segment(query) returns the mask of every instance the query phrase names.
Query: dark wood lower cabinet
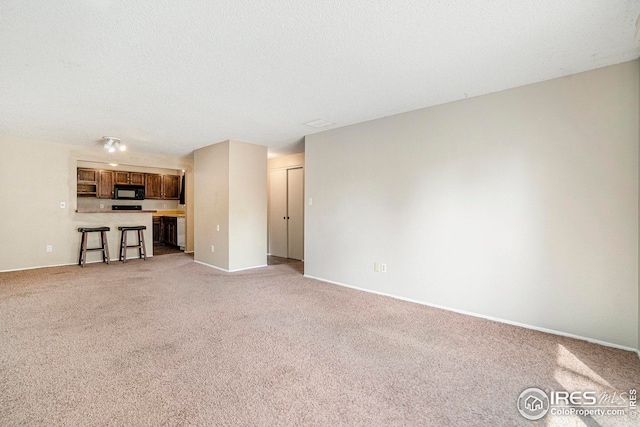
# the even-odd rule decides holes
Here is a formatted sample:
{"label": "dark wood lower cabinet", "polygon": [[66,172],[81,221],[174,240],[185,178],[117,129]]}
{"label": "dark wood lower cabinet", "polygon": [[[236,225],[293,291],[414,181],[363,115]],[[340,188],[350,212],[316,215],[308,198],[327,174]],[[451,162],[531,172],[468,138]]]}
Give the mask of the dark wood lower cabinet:
{"label": "dark wood lower cabinet", "polygon": [[161,216],[163,217],[158,216],[153,218],[153,244],[165,244],[175,246],[177,246],[177,217]]}
{"label": "dark wood lower cabinet", "polygon": [[161,243],[162,239],[162,217],[156,216],[157,217],[153,217],[153,244],[157,244]]}
{"label": "dark wood lower cabinet", "polygon": [[175,246],[177,245],[177,217],[163,217],[162,220],[163,235],[164,243]]}

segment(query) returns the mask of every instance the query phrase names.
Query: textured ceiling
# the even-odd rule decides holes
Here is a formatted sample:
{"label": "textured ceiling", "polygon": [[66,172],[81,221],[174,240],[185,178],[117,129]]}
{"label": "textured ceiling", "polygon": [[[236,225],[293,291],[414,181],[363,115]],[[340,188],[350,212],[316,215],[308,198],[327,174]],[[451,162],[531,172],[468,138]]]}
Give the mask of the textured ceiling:
{"label": "textured ceiling", "polygon": [[640,12],[640,0],[441,0],[329,0],[317,1],[295,0],[64,0],[1,0],[0,5],[0,135],[82,145],[98,145],[103,134],[120,137],[134,151],[187,157],[195,149],[230,138],[269,146],[270,156],[303,151],[303,136],[323,130],[303,125],[319,118],[341,126],[632,60],[640,57],[640,45],[634,41],[636,20]]}

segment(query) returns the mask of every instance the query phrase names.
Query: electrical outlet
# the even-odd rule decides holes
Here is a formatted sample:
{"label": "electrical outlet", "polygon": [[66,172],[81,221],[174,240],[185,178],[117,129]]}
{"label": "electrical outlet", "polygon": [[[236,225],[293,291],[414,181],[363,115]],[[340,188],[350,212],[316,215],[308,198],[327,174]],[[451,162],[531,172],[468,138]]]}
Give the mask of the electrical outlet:
{"label": "electrical outlet", "polygon": [[387,268],[386,264],[382,263],[384,264],[380,264],[380,270],[382,273],[386,273],[387,272]]}
{"label": "electrical outlet", "polygon": [[163,204],[163,208],[166,209],[167,209],[168,205],[167,204]]}
{"label": "electrical outlet", "polygon": [[60,208],[63,209],[66,207],[66,203],[64,202],[60,202]]}
{"label": "electrical outlet", "polygon": [[46,251],[48,252],[52,252],[53,248],[53,246],[51,245],[47,245],[46,247]]}
{"label": "electrical outlet", "polygon": [[375,262],[374,265],[374,272],[380,272],[380,264],[379,262]]}
{"label": "electrical outlet", "polygon": [[105,207],[104,203],[100,203],[100,209],[104,209],[104,205]]}
{"label": "electrical outlet", "polygon": [[220,231],[220,226],[219,223],[216,227],[218,232]]}
{"label": "electrical outlet", "polygon": [[313,202],[312,198],[310,196],[308,199],[308,205],[311,206]]}
{"label": "electrical outlet", "polygon": [[214,252],[214,245],[211,245],[211,252]]}

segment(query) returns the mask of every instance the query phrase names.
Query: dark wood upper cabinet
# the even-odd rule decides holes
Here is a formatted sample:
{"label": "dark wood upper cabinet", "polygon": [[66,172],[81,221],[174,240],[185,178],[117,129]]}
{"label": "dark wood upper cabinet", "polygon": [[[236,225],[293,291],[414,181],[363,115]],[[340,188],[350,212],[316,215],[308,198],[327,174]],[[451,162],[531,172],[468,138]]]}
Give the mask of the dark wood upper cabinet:
{"label": "dark wood upper cabinet", "polygon": [[114,174],[114,180],[115,184],[129,184],[129,172],[116,171],[112,174]]}
{"label": "dark wood upper cabinet", "polygon": [[98,171],[93,169],[77,168],[77,195],[84,197],[96,197],[98,189]]}
{"label": "dark wood upper cabinet", "polygon": [[97,198],[109,199],[113,198],[114,192],[114,175],[119,172],[115,172],[106,170],[100,170],[99,173],[99,181]]}
{"label": "dark wood upper cabinet", "polygon": [[114,196],[114,186],[117,184],[145,186],[145,199],[151,199],[178,200],[180,196],[180,176],[174,175],[148,174],[140,172],[134,172],[92,169],[86,168],[77,168],[77,195],[84,197],[94,197],[106,199],[112,199]]}
{"label": "dark wood upper cabinet", "polygon": [[115,174],[114,180],[115,184],[140,185],[145,185],[145,173],[134,172],[118,171],[114,171],[114,176]]}
{"label": "dark wood upper cabinet", "polygon": [[132,185],[145,185],[145,175],[144,173],[134,172],[129,172],[129,183]]}
{"label": "dark wood upper cabinet", "polygon": [[162,175],[156,174],[146,174],[145,191],[145,199],[162,199]]}
{"label": "dark wood upper cabinet", "polygon": [[77,181],[80,183],[91,183],[96,184],[98,179],[98,171],[94,169],[77,168]]}
{"label": "dark wood upper cabinet", "polygon": [[164,175],[163,177],[164,195],[164,199],[177,200],[179,199],[180,191],[180,177],[172,175]]}
{"label": "dark wood upper cabinet", "polygon": [[174,175],[146,174],[145,194],[145,198],[151,199],[179,200],[180,187],[179,184],[181,177]]}

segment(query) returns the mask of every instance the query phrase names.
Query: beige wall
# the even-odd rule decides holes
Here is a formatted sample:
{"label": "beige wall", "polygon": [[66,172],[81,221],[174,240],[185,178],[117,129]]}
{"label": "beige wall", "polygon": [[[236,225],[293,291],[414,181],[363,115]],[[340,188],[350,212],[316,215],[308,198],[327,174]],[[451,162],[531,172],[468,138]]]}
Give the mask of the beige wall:
{"label": "beige wall", "polygon": [[276,169],[298,167],[304,167],[304,153],[297,153],[295,154],[289,155],[273,158],[268,160],[268,170],[272,170]]}
{"label": "beige wall", "polygon": [[[222,269],[232,271],[262,266],[266,265],[266,228],[267,214],[266,183],[267,147],[235,141],[225,141],[195,151],[195,233],[196,237],[195,254],[195,261]],[[215,245],[215,251],[211,252],[211,244]],[[216,231],[219,224],[221,231]]]}
{"label": "beige wall", "polygon": [[[306,198],[313,197],[313,206],[306,205],[305,252],[305,273],[309,276],[462,311],[574,335],[629,348],[638,348],[638,178],[639,62],[632,62],[307,136],[305,162]],[[387,263],[388,273],[373,272],[374,262]]]}
{"label": "beige wall", "polygon": [[[194,176],[195,184],[194,188],[195,210],[194,220],[195,232],[195,261],[214,266],[225,270],[229,270],[229,141],[219,143],[199,149],[194,152]],[[211,251],[211,245],[214,245],[214,252]],[[218,225],[220,230],[216,231]]]}
{"label": "beige wall", "polygon": [[[90,148],[13,138],[0,137],[4,153],[0,158],[0,206],[5,213],[5,220],[0,228],[0,271],[77,263],[80,238],[76,228],[85,225],[98,225],[110,221],[114,214],[79,214],[75,212],[77,206],[76,191],[76,168],[79,161],[109,162],[113,158],[100,147]],[[193,169],[193,160],[153,156],[127,151],[119,157],[121,164],[156,166],[169,169]],[[150,231],[150,214],[118,214],[117,225],[132,225],[141,221],[149,227],[148,241],[152,243]],[[117,245],[119,238],[117,230],[112,230],[108,237],[111,248],[111,259],[117,258]],[[88,261],[99,260],[99,254],[95,252],[88,254]],[[46,245],[53,245],[53,252],[46,252]],[[60,201],[66,204],[64,209],[60,209]]]}
{"label": "beige wall", "polygon": [[231,141],[229,161],[230,165],[229,172],[229,202],[230,256],[229,270],[237,270],[267,265],[267,146]]}

